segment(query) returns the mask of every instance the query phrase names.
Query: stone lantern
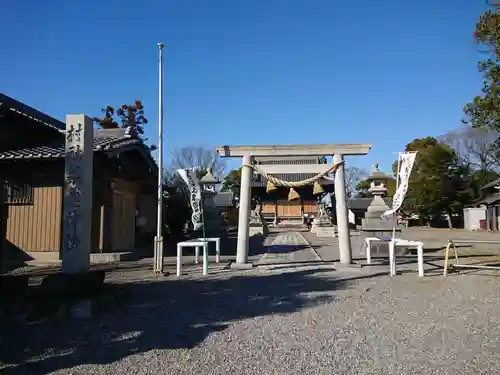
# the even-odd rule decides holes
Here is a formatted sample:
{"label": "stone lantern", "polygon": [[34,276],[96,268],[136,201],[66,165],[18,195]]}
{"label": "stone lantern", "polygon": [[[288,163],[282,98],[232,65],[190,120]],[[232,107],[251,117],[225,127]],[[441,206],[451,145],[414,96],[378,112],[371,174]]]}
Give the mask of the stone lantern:
{"label": "stone lantern", "polygon": [[217,195],[216,186],[219,182],[213,175],[211,169],[207,169],[207,173],[199,181],[202,188],[203,214],[205,228],[205,232],[208,236],[211,233],[217,232],[220,228],[220,219],[218,210],[215,203],[215,196]]}
{"label": "stone lantern", "polygon": [[369,233],[366,234],[373,237],[379,237],[392,236],[393,221],[388,219],[382,218],[382,214],[390,208],[383,199],[387,194],[387,189],[385,182],[394,178],[378,170],[378,164],[374,164],[370,175],[365,179],[371,182],[369,191],[373,198],[368,207],[365,216],[362,220],[362,230]]}

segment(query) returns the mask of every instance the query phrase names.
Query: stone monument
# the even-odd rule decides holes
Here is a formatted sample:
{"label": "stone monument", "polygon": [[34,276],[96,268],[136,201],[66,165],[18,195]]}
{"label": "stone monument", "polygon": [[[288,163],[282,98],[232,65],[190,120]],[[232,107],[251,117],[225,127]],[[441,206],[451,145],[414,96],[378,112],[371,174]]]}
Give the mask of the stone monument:
{"label": "stone monument", "polygon": [[374,164],[370,175],[365,179],[371,182],[369,191],[373,198],[366,211],[365,216],[362,220],[362,231],[369,237],[392,237],[393,221],[387,218],[382,218],[382,214],[390,208],[383,199],[387,194],[387,188],[385,184],[387,180],[394,179],[390,176],[378,170],[378,164]]}
{"label": "stone monument", "polygon": [[61,252],[62,272],[71,274],[88,272],[90,262],[91,240],[93,161],[93,121],[85,115],[67,115],[66,120],[65,168],[63,205],[62,248]]}
{"label": "stone monument", "polygon": [[318,214],[312,223],[311,232],[316,234],[319,237],[335,237],[336,229],[332,222],[330,217],[327,211],[326,203],[324,199],[326,195],[318,198],[317,204],[318,210]]}

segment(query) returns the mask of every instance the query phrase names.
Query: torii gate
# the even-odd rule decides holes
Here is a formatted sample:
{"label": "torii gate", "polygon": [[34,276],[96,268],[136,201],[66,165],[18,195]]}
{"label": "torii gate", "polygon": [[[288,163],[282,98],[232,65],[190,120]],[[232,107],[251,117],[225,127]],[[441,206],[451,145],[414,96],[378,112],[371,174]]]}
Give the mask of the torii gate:
{"label": "torii gate", "polygon": [[[222,157],[242,157],[242,163],[239,208],[238,234],[236,264],[236,268],[248,268],[252,266],[248,262],[249,240],[249,225],[251,202],[251,184],[253,169],[248,166],[253,165],[253,157],[292,156],[318,156],[333,155],[333,163],[342,163],[345,155],[366,155],[371,148],[372,144],[313,144],[311,145],[267,145],[245,146],[220,146],[216,148],[218,154]],[[347,265],[352,263],[352,253],[348,221],[344,165],[340,164],[335,173],[335,195],[340,259],[340,263]],[[304,173],[304,165],[280,165],[273,165],[259,166],[260,170],[264,168],[266,173],[274,174],[285,173]],[[324,173],[325,165],[307,165],[308,173]]]}

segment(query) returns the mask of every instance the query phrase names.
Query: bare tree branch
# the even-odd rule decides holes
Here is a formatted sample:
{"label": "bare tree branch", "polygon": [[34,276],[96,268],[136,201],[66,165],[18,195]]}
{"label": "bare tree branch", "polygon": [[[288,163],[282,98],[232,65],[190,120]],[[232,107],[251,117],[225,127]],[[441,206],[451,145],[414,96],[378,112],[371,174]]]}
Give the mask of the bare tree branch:
{"label": "bare tree branch", "polygon": [[345,177],[346,191],[349,198],[356,196],[356,187],[362,180],[368,176],[368,172],[364,169],[356,167],[346,167],[345,170]]}
{"label": "bare tree branch", "polygon": [[471,168],[471,170],[488,171],[497,171],[500,167],[500,161],[498,149],[498,141],[500,137],[500,133],[486,128],[476,128],[467,127],[448,133],[439,138],[438,140],[448,145],[454,149],[459,158],[459,162]]}
{"label": "bare tree branch", "polygon": [[215,178],[222,180],[224,172],[226,166],[224,160],[220,158],[215,150],[210,149],[200,146],[189,146],[174,150],[173,155],[172,153],[171,167],[175,169],[194,168],[205,170],[210,168]]}

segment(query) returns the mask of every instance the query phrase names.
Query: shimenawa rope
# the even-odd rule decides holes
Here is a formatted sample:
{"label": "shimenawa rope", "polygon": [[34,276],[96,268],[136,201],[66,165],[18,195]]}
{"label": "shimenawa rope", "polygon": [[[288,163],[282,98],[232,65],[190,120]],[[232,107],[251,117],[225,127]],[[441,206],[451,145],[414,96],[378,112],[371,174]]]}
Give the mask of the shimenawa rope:
{"label": "shimenawa rope", "polygon": [[282,180],[269,174],[262,170],[256,165],[252,165],[244,164],[241,166],[245,167],[249,167],[254,169],[254,171],[258,173],[264,177],[270,182],[277,186],[282,186],[291,188],[304,186],[309,185],[317,181],[323,177],[327,174],[336,170],[340,165],[344,163],[343,161],[332,165],[326,170],[310,178],[304,180],[293,182]]}

